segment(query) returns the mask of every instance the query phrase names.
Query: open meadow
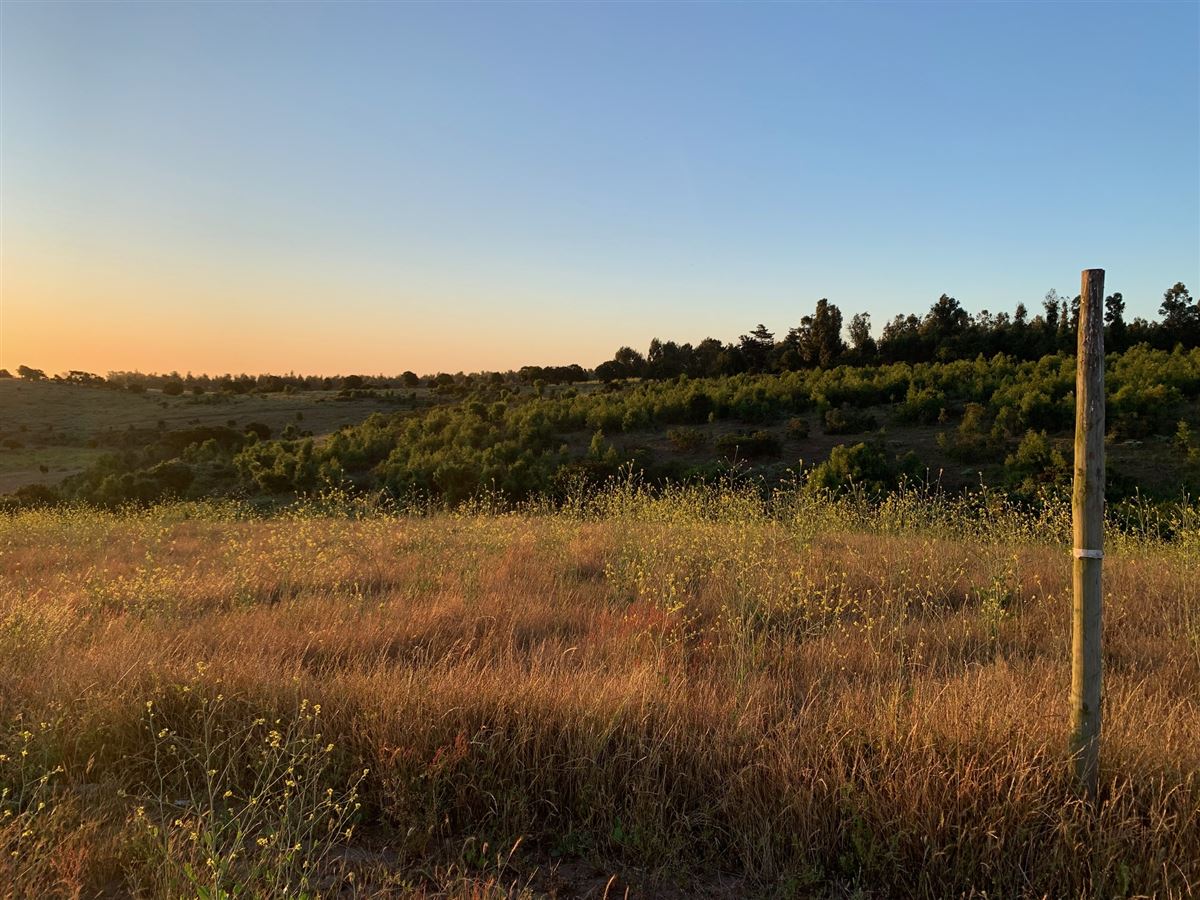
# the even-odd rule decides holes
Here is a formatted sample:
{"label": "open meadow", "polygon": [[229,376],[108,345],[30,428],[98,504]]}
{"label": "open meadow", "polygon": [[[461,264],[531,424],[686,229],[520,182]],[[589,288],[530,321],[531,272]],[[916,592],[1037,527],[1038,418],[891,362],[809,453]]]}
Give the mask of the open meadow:
{"label": "open meadow", "polygon": [[73,507],[16,511],[0,516],[0,810],[0,895],[16,897],[591,896],[938,897],[1187,897],[1200,887],[1200,507],[1185,504],[1111,538],[1105,570],[1105,712],[1101,804],[1095,814],[1075,794],[1066,747],[1070,587],[1069,514],[1060,504],[1023,514],[996,494],[955,498],[905,490],[880,501],[786,490],[769,497],[728,485],[652,492],[623,484],[557,508],[466,506],[457,512],[387,509],[335,495],[264,518],[233,502],[172,503],[113,512]]}
{"label": "open meadow", "polygon": [[0,900],[1200,900],[1200,289],[1200,0],[1188,2],[552,2],[0,0]]}
{"label": "open meadow", "polygon": [[[225,393],[171,396],[155,391],[132,392],[71,384],[0,378],[0,494],[9,493],[29,484],[57,484],[125,445],[139,446],[169,430],[225,426],[257,422],[278,433],[289,425],[320,437],[374,413],[397,409],[396,399],[383,396],[350,397],[337,391],[241,395]],[[424,396],[424,388],[404,395]]]}

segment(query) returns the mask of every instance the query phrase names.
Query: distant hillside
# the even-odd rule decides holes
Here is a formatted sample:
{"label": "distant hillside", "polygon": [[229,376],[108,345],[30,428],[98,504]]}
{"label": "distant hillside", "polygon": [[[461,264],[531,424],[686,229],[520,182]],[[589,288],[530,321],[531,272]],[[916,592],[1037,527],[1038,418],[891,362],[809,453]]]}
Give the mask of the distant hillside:
{"label": "distant hillside", "polygon": [[249,424],[265,425],[271,434],[279,435],[290,425],[299,432],[323,435],[363,420],[369,413],[417,407],[434,402],[434,393],[424,387],[401,391],[369,391],[315,390],[306,392],[167,394],[158,389],[140,390],[112,389],[110,385],[47,380],[0,379],[0,495],[31,484],[55,484],[111,453],[139,450],[167,432],[182,433],[191,427],[230,427],[242,433]]}
{"label": "distant hillside", "polygon": [[[540,495],[558,499],[622,473],[657,483],[755,475],[769,483],[800,477],[819,488],[888,491],[904,479],[935,481],[950,490],[983,482],[1028,499],[1069,483],[1075,361],[1064,353],[1025,363],[1002,355],[955,362],[853,366],[717,378],[527,386],[488,381],[409,391],[360,391],[180,397],[110,392],[82,386],[0,382],[7,416],[0,455],[17,503],[81,500],[109,505],[166,498],[230,495],[270,499],[332,486],[454,503],[485,492],[516,499]],[[1171,497],[1200,486],[1200,350],[1170,352],[1138,346],[1108,359],[1109,496]]]}

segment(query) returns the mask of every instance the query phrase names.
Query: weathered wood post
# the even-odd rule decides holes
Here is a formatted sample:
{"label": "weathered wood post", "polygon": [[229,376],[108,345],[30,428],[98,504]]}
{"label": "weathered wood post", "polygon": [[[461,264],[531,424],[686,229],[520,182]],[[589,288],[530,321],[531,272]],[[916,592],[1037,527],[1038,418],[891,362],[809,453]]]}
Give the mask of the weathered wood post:
{"label": "weathered wood post", "polygon": [[1103,330],[1104,324],[1104,269],[1089,269],[1082,272],[1078,327],[1074,475],[1072,501],[1073,525],[1073,614],[1071,706],[1071,749],[1078,781],[1090,800],[1097,798],[1101,717],[1101,616],[1105,465],[1104,460],[1105,411]]}

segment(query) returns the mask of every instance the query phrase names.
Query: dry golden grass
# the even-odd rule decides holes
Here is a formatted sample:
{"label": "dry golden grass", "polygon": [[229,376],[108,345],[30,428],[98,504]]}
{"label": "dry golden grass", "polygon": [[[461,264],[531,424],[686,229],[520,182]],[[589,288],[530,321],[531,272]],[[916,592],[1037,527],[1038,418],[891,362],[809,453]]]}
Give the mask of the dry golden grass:
{"label": "dry golden grass", "polygon": [[612,498],[599,513],[336,515],[309,508],[271,519],[246,518],[236,507],[162,507],[145,512],[33,511],[0,519],[0,753],[3,896],[504,896],[602,894],[784,896],[1189,896],[1200,887],[1200,592],[1192,532],[1178,531],[1174,544],[1123,540],[1106,563],[1106,706],[1103,805],[1094,813],[1075,799],[1065,751],[1070,556],[1052,540],[1063,522],[1002,518],[983,529],[977,521],[826,503],[767,510],[746,494]]}

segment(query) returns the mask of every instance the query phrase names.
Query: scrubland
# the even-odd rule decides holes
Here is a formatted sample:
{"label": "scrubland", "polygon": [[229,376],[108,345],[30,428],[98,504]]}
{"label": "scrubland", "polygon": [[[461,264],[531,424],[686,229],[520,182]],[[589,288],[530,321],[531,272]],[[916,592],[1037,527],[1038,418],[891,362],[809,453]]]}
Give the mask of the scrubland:
{"label": "scrubland", "polygon": [[956,499],[904,491],[880,502],[785,491],[768,498],[729,485],[649,493],[626,485],[556,509],[476,504],[456,511],[396,510],[330,497],[263,518],[234,503],[169,503],[141,510],[31,509],[0,516],[0,893],[16,897],[583,896],[946,897],[1192,896],[1200,887],[1200,509],[1194,504],[1110,540],[1106,564],[1105,709],[1102,800],[1095,810],[1077,797],[1066,752],[1070,583],[1069,520],[1061,505],[1023,514],[995,495]]}

